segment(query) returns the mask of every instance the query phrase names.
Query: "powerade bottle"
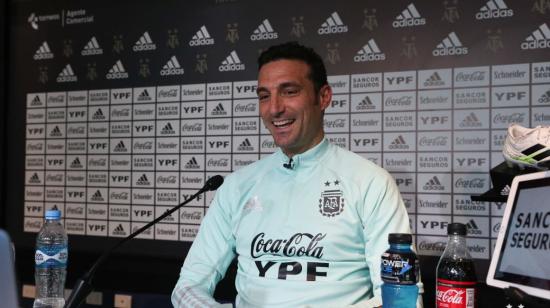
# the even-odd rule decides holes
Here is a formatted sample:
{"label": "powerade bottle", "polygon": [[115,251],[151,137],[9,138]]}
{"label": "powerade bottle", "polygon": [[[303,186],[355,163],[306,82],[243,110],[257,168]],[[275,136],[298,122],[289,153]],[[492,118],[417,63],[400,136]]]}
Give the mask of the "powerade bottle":
{"label": "powerade bottle", "polygon": [[61,308],[65,305],[64,294],[64,287],[65,283],[68,254],[68,238],[60,221],[61,215],[60,210],[47,210],[45,216],[46,220],[39,233],[36,242],[35,265],[35,274],[36,294],[33,308]]}
{"label": "powerade bottle", "polygon": [[412,235],[403,233],[392,233],[388,235],[390,247],[381,257],[381,277],[383,281],[382,290],[382,300],[384,308],[416,308],[419,291],[417,284],[419,280],[419,262],[416,253],[411,249],[412,239]]}

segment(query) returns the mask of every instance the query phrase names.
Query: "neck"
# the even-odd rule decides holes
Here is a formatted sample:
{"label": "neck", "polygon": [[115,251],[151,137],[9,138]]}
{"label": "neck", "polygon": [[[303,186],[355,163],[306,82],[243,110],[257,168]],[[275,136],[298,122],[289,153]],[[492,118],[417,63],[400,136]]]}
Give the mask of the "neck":
{"label": "neck", "polygon": [[283,149],[285,148],[281,148],[282,151],[289,159],[295,157],[293,156],[301,154],[305,152],[306,152],[312,148],[313,148],[318,145],[323,141],[324,137],[324,131],[320,131],[322,132],[312,140],[307,146],[302,147],[298,149],[289,148]]}

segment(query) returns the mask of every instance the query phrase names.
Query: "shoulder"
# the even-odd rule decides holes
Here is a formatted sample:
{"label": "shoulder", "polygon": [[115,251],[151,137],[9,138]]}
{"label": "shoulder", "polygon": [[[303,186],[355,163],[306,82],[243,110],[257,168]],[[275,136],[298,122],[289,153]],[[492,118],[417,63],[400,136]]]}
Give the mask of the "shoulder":
{"label": "shoulder", "polygon": [[396,184],[392,176],[384,169],[373,162],[353,152],[335,145],[331,145],[330,150],[326,158],[326,167],[331,169],[332,172],[339,175],[339,177],[347,179],[353,187],[356,187],[359,191],[370,190],[384,190]]}
{"label": "shoulder", "polygon": [[276,154],[274,153],[261,159],[242,168],[237,170],[225,177],[224,183],[230,184],[232,187],[246,185],[246,183],[253,183],[266,174],[271,171],[277,163]]}
{"label": "shoulder", "polygon": [[331,144],[329,155],[326,155],[330,165],[344,173],[362,177],[391,177],[387,171],[371,161],[353,152],[335,145]]}
{"label": "shoulder", "polygon": [[217,208],[225,213],[230,217],[233,217],[241,208],[248,196],[248,192],[264,178],[273,170],[275,163],[274,155],[272,154],[247,166],[237,170],[230,174],[225,176],[223,184],[216,191],[212,205],[211,204],[212,209]]}

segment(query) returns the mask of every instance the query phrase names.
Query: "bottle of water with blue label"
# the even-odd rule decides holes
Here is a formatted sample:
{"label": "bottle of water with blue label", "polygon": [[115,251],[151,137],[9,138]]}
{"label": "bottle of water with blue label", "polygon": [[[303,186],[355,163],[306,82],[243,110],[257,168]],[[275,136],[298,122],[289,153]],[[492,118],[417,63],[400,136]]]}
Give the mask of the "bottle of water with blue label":
{"label": "bottle of water with blue label", "polygon": [[61,308],[65,305],[64,293],[64,289],[68,256],[68,238],[61,221],[61,212],[58,210],[46,210],[45,222],[38,235],[36,242],[35,265],[35,275],[36,293],[33,307],[47,308]]}
{"label": "bottle of water with blue label", "polygon": [[419,262],[416,253],[411,249],[412,239],[412,234],[396,233],[392,233],[388,235],[390,247],[381,257],[381,277],[383,281],[382,290],[382,300],[384,308],[416,308],[419,296],[419,288],[417,284],[419,281]]}

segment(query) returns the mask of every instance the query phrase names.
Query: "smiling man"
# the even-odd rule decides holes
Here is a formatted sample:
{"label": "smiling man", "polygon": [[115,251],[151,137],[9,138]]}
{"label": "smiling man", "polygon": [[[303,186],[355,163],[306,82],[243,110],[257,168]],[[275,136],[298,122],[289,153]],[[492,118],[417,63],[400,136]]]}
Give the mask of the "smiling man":
{"label": "smiling man", "polygon": [[304,61],[292,59],[279,59],[275,58],[261,66],[259,74],[258,87],[258,93],[260,108],[260,115],[265,125],[271,133],[275,143],[290,158],[296,154],[302,153],[320,143],[324,137],[323,124],[323,113],[330,103],[332,95],[331,89],[327,83],[326,77],[314,81],[308,64]]}
{"label": "smiling man", "polygon": [[212,298],[213,291],[234,257],[238,257],[238,269],[235,283],[238,294],[235,303],[237,307],[370,307],[380,306],[380,256],[387,248],[388,233],[409,233],[409,219],[394,181],[387,172],[364,158],[330,143],[325,136],[323,128],[323,115],[333,96],[322,60],[313,50],[295,43],[286,43],[269,48],[259,58],[258,94],[261,117],[279,149],[273,154],[229,175],[216,194],[181,270],[180,277],[172,295],[174,307],[213,307],[218,305]]}

